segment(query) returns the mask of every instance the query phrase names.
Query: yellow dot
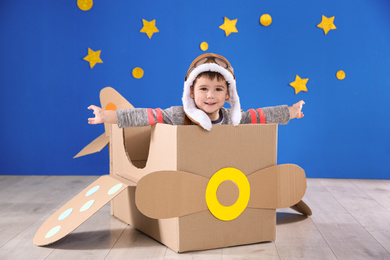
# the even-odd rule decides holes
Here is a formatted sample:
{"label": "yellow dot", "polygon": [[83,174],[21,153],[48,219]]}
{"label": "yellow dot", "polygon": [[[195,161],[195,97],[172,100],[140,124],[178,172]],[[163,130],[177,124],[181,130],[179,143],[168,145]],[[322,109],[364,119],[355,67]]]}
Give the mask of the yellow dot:
{"label": "yellow dot", "polygon": [[143,69],[142,69],[138,67],[137,67],[133,69],[132,74],[134,78],[139,79],[143,77],[144,73]]}
{"label": "yellow dot", "polygon": [[263,14],[260,18],[260,23],[264,26],[269,26],[272,22],[272,17],[268,14]]}
{"label": "yellow dot", "polygon": [[200,45],[201,50],[204,51],[208,50],[208,43],[206,42],[202,42]]}
{"label": "yellow dot", "polygon": [[87,11],[91,9],[93,5],[93,0],[77,0],[77,4],[80,9],[84,11]]}
{"label": "yellow dot", "polygon": [[336,76],[339,80],[343,80],[345,77],[346,76],[344,71],[343,70],[339,70],[336,74]]}

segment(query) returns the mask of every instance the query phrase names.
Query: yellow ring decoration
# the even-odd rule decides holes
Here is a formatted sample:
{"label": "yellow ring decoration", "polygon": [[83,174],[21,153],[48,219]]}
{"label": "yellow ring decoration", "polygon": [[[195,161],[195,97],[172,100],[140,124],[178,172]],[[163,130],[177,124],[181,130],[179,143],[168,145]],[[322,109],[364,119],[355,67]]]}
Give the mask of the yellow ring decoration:
{"label": "yellow ring decoration", "polygon": [[[249,182],[247,178],[244,173],[237,169],[233,168],[224,168],[217,172],[211,177],[207,187],[205,196],[207,205],[211,213],[217,218],[224,221],[229,221],[234,219],[238,217],[245,209],[249,201],[250,195],[250,187]],[[239,187],[239,196],[237,200],[233,205],[229,206],[224,206],[219,203],[217,196],[217,192],[219,185],[223,182],[229,180],[233,182]]]}

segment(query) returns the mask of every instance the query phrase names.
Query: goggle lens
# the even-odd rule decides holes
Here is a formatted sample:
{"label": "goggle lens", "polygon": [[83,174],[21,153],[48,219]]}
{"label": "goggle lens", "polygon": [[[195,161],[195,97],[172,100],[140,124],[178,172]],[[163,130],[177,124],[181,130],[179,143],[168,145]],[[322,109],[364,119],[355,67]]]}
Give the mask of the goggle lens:
{"label": "goggle lens", "polygon": [[230,71],[233,75],[234,77],[234,71],[232,67],[224,60],[220,58],[216,57],[204,57],[199,60],[187,71],[187,75],[185,79],[186,80],[189,74],[197,67],[203,64],[205,64],[211,61],[220,66]]}
{"label": "goggle lens", "polygon": [[217,64],[225,68],[226,69],[228,69],[229,66],[224,60],[217,57],[205,57],[201,59],[194,64],[194,68],[202,64],[204,64],[211,60],[212,61]]}

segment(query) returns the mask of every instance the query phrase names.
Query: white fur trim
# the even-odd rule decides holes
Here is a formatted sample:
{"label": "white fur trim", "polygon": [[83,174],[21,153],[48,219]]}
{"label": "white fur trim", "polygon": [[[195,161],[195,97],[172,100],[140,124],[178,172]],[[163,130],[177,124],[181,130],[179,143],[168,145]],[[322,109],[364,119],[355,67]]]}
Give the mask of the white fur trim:
{"label": "white fur trim", "polygon": [[200,124],[206,130],[210,131],[212,127],[212,124],[210,119],[205,112],[201,110],[196,107],[195,102],[190,96],[191,91],[190,88],[197,76],[201,73],[207,71],[217,72],[221,74],[229,84],[229,98],[227,101],[231,106],[231,117],[233,125],[238,126],[241,120],[241,108],[239,98],[237,92],[236,86],[236,82],[233,76],[229,71],[218,65],[214,63],[206,63],[208,64],[203,64],[195,68],[190,74],[184,84],[184,88],[182,100],[183,104],[183,108],[187,115]]}

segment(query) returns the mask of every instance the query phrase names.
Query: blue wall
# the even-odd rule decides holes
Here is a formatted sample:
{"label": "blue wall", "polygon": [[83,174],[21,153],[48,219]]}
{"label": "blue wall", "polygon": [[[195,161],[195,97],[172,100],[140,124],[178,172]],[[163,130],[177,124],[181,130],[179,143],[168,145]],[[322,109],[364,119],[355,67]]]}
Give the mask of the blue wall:
{"label": "blue wall", "polygon": [[[0,1],[0,72],[1,118],[0,143],[2,154],[0,161],[0,174],[45,175],[98,175],[108,173],[108,150],[78,159],[71,158],[83,147],[103,132],[103,125],[93,126],[87,124],[87,118],[93,115],[86,108],[91,104],[99,104],[99,91],[106,86],[113,86],[136,107],[167,107],[180,104],[184,77],[190,62],[203,52],[198,45],[205,40],[209,45],[208,51],[221,54],[229,59],[235,69],[238,89],[243,109],[294,103],[302,99],[306,101],[304,118],[279,127],[278,163],[296,163],[305,169],[308,177],[343,178],[374,178],[389,179],[387,163],[390,159],[389,116],[388,101],[390,97],[390,1],[380,0],[319,1],[315,0],[243,1],[228,0],[222,1],[126,1],[95,1],[91,11],[81,11],[74,0],[51,1],[47,0],[31,1]],[[88,62],[84,61],[88,48],[101,51],[102,63],[90,69]],[[233,33],[227,37],[219,27],[225,18],[238,19],[237,26],[238,33]],[[320,23],[322,15],[335,17],[334,23],[337,28],[326,35],[316,25]],[[294,81],[296,73],[302,78],[310,78],[307,84],[308,92],[295,93],[289,83]],[[156,25],[160,32],[153,34],[151,39],[141,32],[142,19],[150,21],[156,18]],[[268,12],[274,20],[270,27],[260,26],[259,17]],[[143,79],[134,79],[131,74],[133,67],[141,67],[145,72]],[[339,81],[335,75],[338,70],[344,70],[347,77]]]}

